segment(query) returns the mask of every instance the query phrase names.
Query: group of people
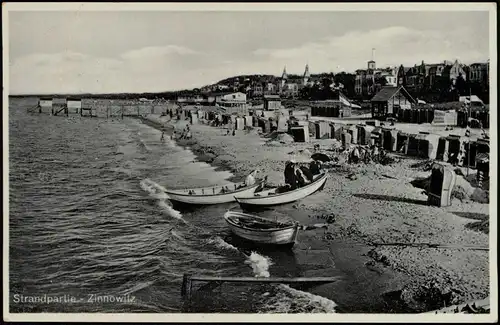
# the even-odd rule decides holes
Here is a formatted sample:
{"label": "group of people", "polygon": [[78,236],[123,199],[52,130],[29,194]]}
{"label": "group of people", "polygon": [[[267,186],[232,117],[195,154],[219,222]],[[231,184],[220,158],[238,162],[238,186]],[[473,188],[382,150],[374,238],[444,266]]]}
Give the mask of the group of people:
{"label": "group of people", "polygon": [[190,129],[189,125],[186,125],[186,126],[183,130],[179,138],[180,139],[190,139],[192,138]]}
{"label": "group of people", "polygon": [[369,148],[365,148],[361,146],[355,146],[349,154],[348,159],[348,163],[357,163],[361,162],[368,163],[372,161],[378,162],[384,158],[386,154],[385,150],[383,148],[379,149],[379,146],[373,145]]}
{"label": "group of people", "polygon": [[285,187],[289,190],[293,190],[307,185],[313,182],[315,175],[321,174],[321,162],[314,160],[307,165],[299,163],[293,160],[285,162],[285,169],[284,173],[285,179]]}

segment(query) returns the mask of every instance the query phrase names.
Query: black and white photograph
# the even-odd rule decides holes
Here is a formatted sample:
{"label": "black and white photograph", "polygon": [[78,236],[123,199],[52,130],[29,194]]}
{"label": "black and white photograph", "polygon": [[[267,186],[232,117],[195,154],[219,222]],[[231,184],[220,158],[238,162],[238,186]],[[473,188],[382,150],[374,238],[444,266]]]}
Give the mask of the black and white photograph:
{"label": "black and white photograph", "polygon": [[199,321],[381,321],[386,322],[453,321],[498,322],[497,241],[497,128],[497,20],[495,3],[82,3],[7,3],[2,5],[3,45],[3,91],[4,321]]}

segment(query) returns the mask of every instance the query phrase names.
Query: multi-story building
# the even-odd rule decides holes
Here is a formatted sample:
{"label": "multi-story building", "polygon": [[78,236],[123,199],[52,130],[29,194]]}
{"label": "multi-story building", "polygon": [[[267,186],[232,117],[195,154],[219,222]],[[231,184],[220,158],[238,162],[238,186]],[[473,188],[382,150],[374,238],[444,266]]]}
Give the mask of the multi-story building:
{"label": "multi-story building", "polygon": [[251,89],[252,96],[255,97],[262,96],[264,93],[264,89],[261,83],[256,83]]}
{"label": "multi-story building", "polygon": [[373,95],[379,91],[384,85],[391,86],[396,86],[397,82],[397,68],[389,67],[381,69],[376,69],[376,63],[373,59],[367,62],[367,69],[361,69],[356,71],[355,86],[355,93],[359,96],[368,96]]}
{"label": "multi-story building", "polygon": [[426,71],[426,67],[423,61],[420,65],[408,68],[404,68],[404,72],[406,79],[406,88],[411,91],[421,91],[425,87]]}
{"label": "multi-story building", "polygon": [[299,82],[301,81],[295,82],[295,80],[289,80],[288,75],[286,71],[286,67],[285,66],[281,77],[279,80],[279,84],[278,90],[279,94],[280,94],[286,97],[297,97],[299,93]]}
{"label": "multi-story building", "polygon": [[367,69],[361,69],[356,71],[355,86],[355,91],[358,96],[371,95],[375,93],[375,78],[378,72],[376,69],[376,65],[375,61],[371,60],[367,62]]}
{"label": "multi-story building", "polygon": [[464,80],[467,80],[467,74],[464,65],[458,62],[456,59],[453,65],[449,65],[444,68],[442,76],[451,82],[453,86],[456,82],[457,78],[460,77],[464,78]]}
{"label": "multi-story building", "polygon": [[275,84],[271,82],[267,82],[265,85],[264,92],[265,95],[272,95],[277,94],[277,88],[276,84]]}
{"label": "multi-story building", "polygon": [[488,63],[474,63],[470,65],[469,70],[469,75],[468,77],[471,82],[479,83],[484,84],[486,85],[489,78],[488,73]]}

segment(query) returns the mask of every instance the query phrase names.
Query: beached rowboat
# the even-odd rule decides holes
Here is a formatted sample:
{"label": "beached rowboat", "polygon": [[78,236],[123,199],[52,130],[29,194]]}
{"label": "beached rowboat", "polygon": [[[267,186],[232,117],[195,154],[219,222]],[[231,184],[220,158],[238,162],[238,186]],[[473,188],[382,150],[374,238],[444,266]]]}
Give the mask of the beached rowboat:
{"label": "beached rowboat", "polygon": [[166,189],[165,192],[168,196],[170,201],[193,205],[208,205],[226,203],[235,201],[235,197],[253,195],[253,193],[264,186],[265,180],[263,179],[256,179],[255,184],[248,186],[243,182],[236,183],[228,185],[224,185],[200,188],[196,188],[177,190]]}
{"label": "beached rowboat", "polygon": [[254,193],[248,196],[239,195],[236,200],[242,208],[254,208],[271,206],[289,203],[293,202],[308,196],[323,188],[326,182],[327,176],[326,172],[315,176],[313,182],[305,186],[289,191],[282,193],[276,193],[277,188]]}
{"label": "beached rowboat", "polygon": [[238,212],[229,211],[224,214],[224,218],[233,233],[242,238],[259,244],[282,245],[288,245],[293,246],[296,240],[299,230],[300,225],[296,222],[289,222],[285,223]]}

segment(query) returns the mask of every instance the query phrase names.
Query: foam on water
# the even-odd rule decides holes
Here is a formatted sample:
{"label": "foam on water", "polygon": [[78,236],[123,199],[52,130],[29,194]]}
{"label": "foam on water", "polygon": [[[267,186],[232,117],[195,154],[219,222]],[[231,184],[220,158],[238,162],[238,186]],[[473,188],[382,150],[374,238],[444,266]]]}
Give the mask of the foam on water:
{"label": "foam on water", "polygon": [[212,244],[222,249],[230,250],[239,251],[236,247],[228,243],[218,236],[214,237],[216,238],[210,238],[208,241],[209,244]]}
{"label": "foam on water", "polygon": [[260,312],[283,313],[335,313],[336,303],[326,298],[306,292],[291,288],[287,285],[281,284],[277,286],[278,290],[277,294],[268,300],[265,308]]}
{"label": "foam on water", "polygon": [[271,264],[272,266],[272,262],[270,258],[259,254],[255,252],[251,252],[251,254],[247,256],[247,260],[244,262],[252,267],[255,277],[269,277],[270,275],[269,268]]}
{"label": "foam on water", "polygon": [[169,216],[187,223],[183,218],[182,214],[178,211],[173,208],[168,200],[169,199],[168,195],[164,192],[164,188],[158,184],[148,179],[145,179],[140,182],[141,188],[150,194],[154,198],[158,200],[158,204],[164,213]]}

